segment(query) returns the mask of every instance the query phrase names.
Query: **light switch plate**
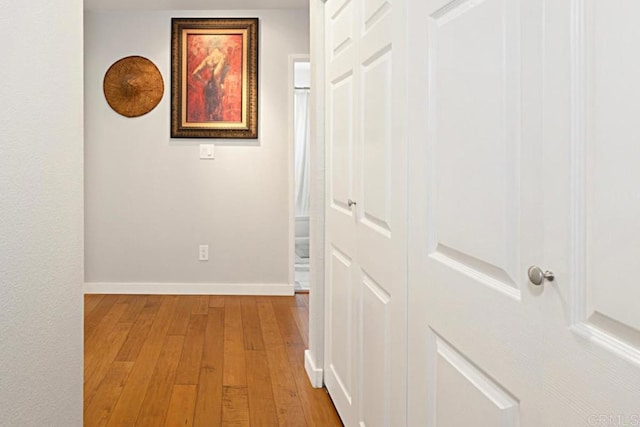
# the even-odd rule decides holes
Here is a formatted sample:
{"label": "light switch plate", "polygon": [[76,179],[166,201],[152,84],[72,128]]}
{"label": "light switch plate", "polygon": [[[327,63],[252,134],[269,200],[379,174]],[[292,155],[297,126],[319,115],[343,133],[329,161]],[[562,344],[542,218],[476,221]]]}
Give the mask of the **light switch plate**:
{"label": "light switch plate", "polygon": [[214,145],[212,144],[200,144],[200,159],[214,159]]}

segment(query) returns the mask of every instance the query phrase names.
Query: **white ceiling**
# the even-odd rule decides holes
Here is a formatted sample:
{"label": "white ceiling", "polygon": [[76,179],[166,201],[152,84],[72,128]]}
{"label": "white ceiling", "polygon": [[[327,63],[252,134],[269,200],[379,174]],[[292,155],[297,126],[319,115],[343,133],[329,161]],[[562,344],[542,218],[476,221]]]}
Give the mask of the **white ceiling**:
{"label": "white ceiling", "polygon": [[190,10],[223,10],[252,9],[304,9],[308,8],[309,0],[84,0],[84,9],[87,10]]}

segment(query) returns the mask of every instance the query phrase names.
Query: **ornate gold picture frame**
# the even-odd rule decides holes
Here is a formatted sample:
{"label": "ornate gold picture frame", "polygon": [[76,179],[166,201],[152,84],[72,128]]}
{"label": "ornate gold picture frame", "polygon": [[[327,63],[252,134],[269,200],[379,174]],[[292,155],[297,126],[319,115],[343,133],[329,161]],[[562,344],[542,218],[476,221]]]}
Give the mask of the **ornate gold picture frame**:
{"label": "ornate gold picture frame", "polygon": [[171,138],[257,138],[258,118],[258,18],[226,18],[222,19],[196,18],[172,18]]}

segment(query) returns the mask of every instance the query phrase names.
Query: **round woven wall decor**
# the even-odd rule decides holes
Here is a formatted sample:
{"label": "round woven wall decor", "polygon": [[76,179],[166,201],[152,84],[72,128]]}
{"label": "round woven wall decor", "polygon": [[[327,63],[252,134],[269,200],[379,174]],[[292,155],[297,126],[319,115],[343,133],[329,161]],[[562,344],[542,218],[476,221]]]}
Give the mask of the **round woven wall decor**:
{"label": "round woven wall decor", "polygon": [[126,117],[135,117],[143,115],[153,110],[162,98],[164,91],[164,83],[161,74],[155,64],[148,59],[140,56],[130,56],[121,59],[114,63],[106,72],[103,83],[103,89],[106,100],[113,110]]}

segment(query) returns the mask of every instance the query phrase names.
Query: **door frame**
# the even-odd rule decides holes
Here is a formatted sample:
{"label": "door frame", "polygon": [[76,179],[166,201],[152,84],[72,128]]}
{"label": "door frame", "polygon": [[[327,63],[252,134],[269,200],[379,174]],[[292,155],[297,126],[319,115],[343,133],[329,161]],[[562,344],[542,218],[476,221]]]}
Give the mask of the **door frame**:
{"label": "door frame", "polygon": [[296,177],[295,170],[295,104],[294,100],[295,92],[295,64],[299,62],[310,62],[310,54],[288,54],[288,153],[289,181],[288,185],[289,203],[289,222],[288,226],[289,242],[288,254],[289,266],[288,281],[295,293],[295,227],[296,223],[295,200],[296,196],[295,191],[295,181]]}
{"label": "door frame", "polygon": [[324,377],[323,368],[324,364],[325,316],[325,259],[324,255],[325,237],[325,125],[325,94],[324,22],[325,0],[309,0],[310,24],[310,52],[311,74],[310,117],[311,134],[310,151],[310,267],[309,285],[310,289],[309,302],[309,340],[308,347],[305,351],[305,369],[313,387],[319,388],[324,386]]}

